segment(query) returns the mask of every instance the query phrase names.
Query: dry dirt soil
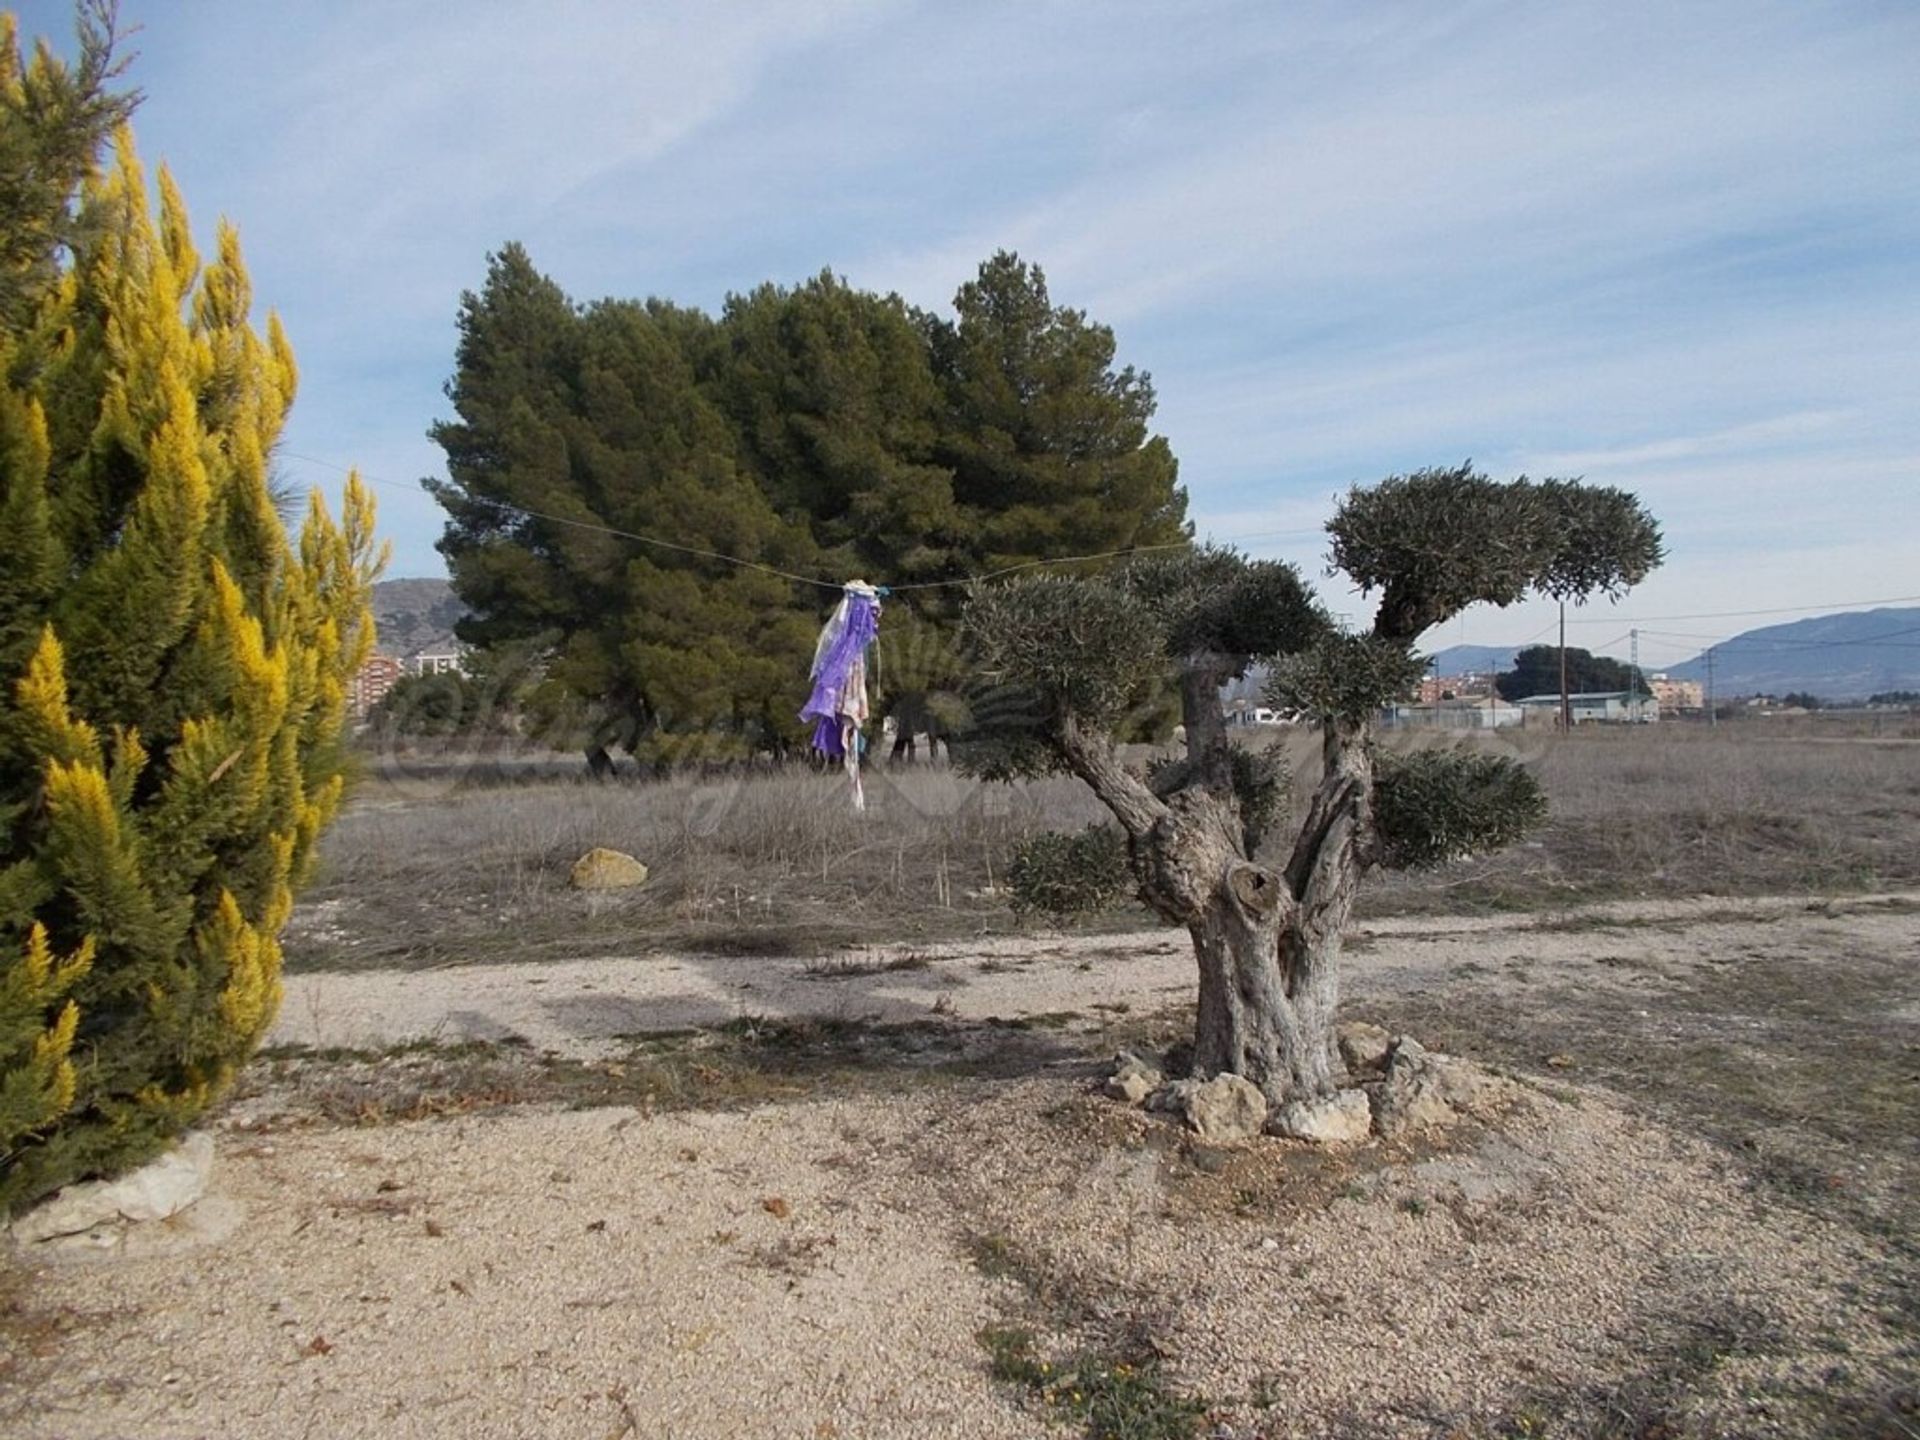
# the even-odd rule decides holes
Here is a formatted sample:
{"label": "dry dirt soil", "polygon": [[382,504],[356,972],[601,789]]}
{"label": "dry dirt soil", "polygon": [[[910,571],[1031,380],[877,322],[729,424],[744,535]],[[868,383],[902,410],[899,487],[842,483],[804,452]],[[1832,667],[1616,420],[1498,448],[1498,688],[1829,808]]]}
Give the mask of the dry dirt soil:
{"label": "dry dirt soil", "polygon": [[1049,936],[800,959],[681,956],[291,977],[274,1048],[217,1118],[225,1237],[106,1261],[15,1257],[0,1268],[0,1432],[17,1437],[695,1437],[1632,1436],[1920,1436],[1915,1193],[1920,1190],[1920,895],[1611,905],[1543,917],[1375,921],[1351,938],[1347,1008],[1508,1076],[1511,1103],[1499,1119],[1419,1142],[1327,1152],[1276,1140],[1216,1149],[1095,1093],[1115,1049],[1166,1050],[1190,1023],[1191,957],[1177,934]]}

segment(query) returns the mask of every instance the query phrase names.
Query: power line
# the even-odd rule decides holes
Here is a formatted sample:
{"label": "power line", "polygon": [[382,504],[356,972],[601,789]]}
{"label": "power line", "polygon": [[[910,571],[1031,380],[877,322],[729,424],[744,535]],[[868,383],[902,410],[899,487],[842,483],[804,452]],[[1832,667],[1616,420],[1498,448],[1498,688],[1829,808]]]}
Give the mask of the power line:
{"label": "power line", "polygon": [[1713,618],[1739,618],[1763,615],[1804,613],[1808,611],[1833,609],[1846,610],[1867,606],[1908,603],[1920,603],[1920,595],[1886,597],[1762,609],[1639,617],[1610,615],[1570,620],[1570,624],[1593,624],[1616,623],[1625,620],[1634,624],[1662,621]]}
{"label": "power line", "polygon": [[1230,542],[1245,542],[1255,540],[1282,538],[1300,538],[1320,536],[1326,534],[1324,526],[1303,529],[1251,532],[1223,537],[1215,537],[1210,531],[1207,537],[1209,543],[1218,538]]}
{"label": "power line", "polygon": [[[511,502],[467,494],[461,497],[471,503],[488,505],[502,511],[748,569],[798,583],[831,590],[842,590],[844,581],[798,574],[730,555],[588,521],[536,510]],[[1612,615],[1571,619],[1567,623],[1579,625],[1721,618],[1803,613],[1818,610],[1845,610],[1868,606],[1920,602],[1920,594],[1762,609],[1635,617]],[[1054,565],[1082,563],[1187,547],[1188,541],[1143,546],[1130,546],[1105,552],[1027,561],[974,575],[931,581],[909,582],[888,587],[892,592],[969,585],[1030,569]],[[365,483],[417,495],[421,492],[418,483],[400,482],[298,452],[280,450],[279,457],[346,474],[357,474]],[[1307,536],[1325,533],[1320,529],[1260,531],[1207,539],[1234,543],[1257,539]],[[1549,634],[1555,626],[1551,624],[1539,634]],[[1683,638],[1711,639],[1715,637],[1679,636]]]}

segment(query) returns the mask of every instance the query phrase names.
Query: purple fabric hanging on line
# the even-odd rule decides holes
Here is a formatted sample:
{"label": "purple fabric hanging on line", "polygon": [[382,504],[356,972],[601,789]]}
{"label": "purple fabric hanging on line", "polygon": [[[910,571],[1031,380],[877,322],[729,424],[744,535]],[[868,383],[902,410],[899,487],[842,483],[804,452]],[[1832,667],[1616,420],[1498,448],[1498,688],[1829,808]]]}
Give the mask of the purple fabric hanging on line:
{"label": "purple fabric hanging on line", "polygon": [[880,592],[860,580],[847,583],[843,599],[821,632],[811,672],[813,690],[799,717],[814,721],[812,744],[817,751],[840,760],[848,772],[856,810],[864,810],[864,798],[859,771],[860,752],[863,747],[860,731],[869,716],[866,683],[866,655],[877,636]]}

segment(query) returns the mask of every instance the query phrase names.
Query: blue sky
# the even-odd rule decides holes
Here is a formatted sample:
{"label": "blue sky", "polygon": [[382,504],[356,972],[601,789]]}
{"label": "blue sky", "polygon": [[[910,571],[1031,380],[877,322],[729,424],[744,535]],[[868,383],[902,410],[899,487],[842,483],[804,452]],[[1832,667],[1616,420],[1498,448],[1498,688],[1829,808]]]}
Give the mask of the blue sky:
{"label": "blue sky", "polygon": [[[941,308],[984,256],[1005,246],[1044,266],[1055,297],[1115,327],[1124,360],[1151,371],[1200,531],[1322,571],[1320,526],[1347,485],[1470,456],[1494,474],[1576,475],[1637,490],[1666,526],[1669,563],[1623,603],[1575,613],[1577,639],[1604,647],[1638,618],[1767,610],[1688,626],[1723,634],[1845,602],[1920,597],[1920,7],[1904,3],[1516,4],[763,3],[613,4],[398,0],[122,0],[146,102],[135,120],[143,157],[170,165],[205,236],[222,213],[239,224],[260,305],[282,313],[303,373],[280,464],[290,479],[338,488],[337,464],[375,476],[397,575],[440,573],[437,508],[411,484],[441,467],[425,428],[445,413],[458,296],[483,278],[486,253],[516,238],[577,299],[655,294],[713,309],[729,291],[834,269],[854,283]],[[1552,623],[1550,608],[1473,611],[1427,643],[1525,641]],[[22,29],[66,37],[69,6],[31,0]],[[1336,610],[1366,606],[1327,581]],[[1644,645],[1649,665],[1691,652]]]}

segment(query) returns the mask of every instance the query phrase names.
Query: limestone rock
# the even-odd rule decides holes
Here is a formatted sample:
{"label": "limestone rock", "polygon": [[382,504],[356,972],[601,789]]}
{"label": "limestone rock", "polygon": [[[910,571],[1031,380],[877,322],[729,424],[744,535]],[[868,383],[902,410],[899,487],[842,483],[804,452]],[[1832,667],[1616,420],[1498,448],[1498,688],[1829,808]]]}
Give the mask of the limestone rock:
{"label": "limestone rock", "polygon": [[1267,1130],[1273,1134],[1320,1143],[1334,1144],[1353,1143],[1367,1139],[1372,1125],[1372,1114],[1368,1096],[1359,1089],[1349,1089],[1312,1100],[1291,1102],[1283,1106],[1268,1119]]}
{"label": "limestone rock", "polygon": [[629,888],[643,884],[648,879],[648,867],[630,855],[610,849],[597,847],[584,854],[572,867],[569,882],[572,888],[580,890],[605,890]]}
{"label": "limestone rock", "polygon": [[1159,1087],[1160,1078],[1156,1072],[1144,1071],[1124,1071],[1109,1077],[1104,1086],[1104,1094],[1130,1105],[1140,1105]]}
{"label": "limestone rock", "polygon": [[216,1244],[228,1239],[238,1228],[244,1214],[241,1206],[229,1197],[214,1192],[162,1221],[137,1223],[124,1220],[103,1223],[79,1234],[63,1235],[35,1243],[29,1248],[32,1259],[62,1262],[133,1260],[165,1257]]}
{"label": "limestone rock", "polygon": [[204,1194],[213,1170],[213,1137],[205,1132],[192,1132],[172,1151],[116,1180],[86,1182],[66,1187],[13,1222],[10,1228],[18,1243],[33,1245],[65,1237],[98,1233],[97,1245],[105,1249],[119,1243],[107,1230],[124,1222],[136,1223],[168,1219],[194,1204]]}
{"label": "limestone rock", "polygon": [[1370,1088],[1375,1130],[1385,1138],[1419,1130],[1445,1128],[1460,1119],[1460,1107],[1472,1105],[1478,1080],[1470,1068],[1432,1053],[1410,1037],[1398,1037],[1389,1053],[1382,1081]]}
{"label": "limestone rock", "polygon": [[1162,1088],[1155,1097],[1167,1096],[1169,1102],[1156,1108],[1174,1109],[1195,1133],[1208,1143],[1228,1143],[1248,1139],[1260,1134],[1267,1118],[1268,1102],[1259,1088],[1240,1076],[1222,1075],[1206,1081],[1184,1080]]}
{"label": "limestone rock", "polygon": [[1141,1104],[1155,1091],[1161,1087],[1163,1077],[1160,1071],[1135,1054],[1124,1051],[1115,1056],[1114,1068],[1103,1087],[1105,1095],[1131,1105]]}
{"label": "limestone rock", "polygon": [[1425,1048],[1407,1037],[1400,1037],[1389,1055],[1384,1078],[1373,1098],[1376,1128],[1384,1137],[1417,1130],[1444,1128],[1459,1118],[1445,1097],[1440,1071]]}
{"label": "limestone rock", "polygon": [[1338,1024],[1336,1031],[1339,1052],[1350,1073],[1357,1077],[1382,1075],[1393,1040],[1391,1033],[1382,1026],[1362,1021],[1349,1021]]}

